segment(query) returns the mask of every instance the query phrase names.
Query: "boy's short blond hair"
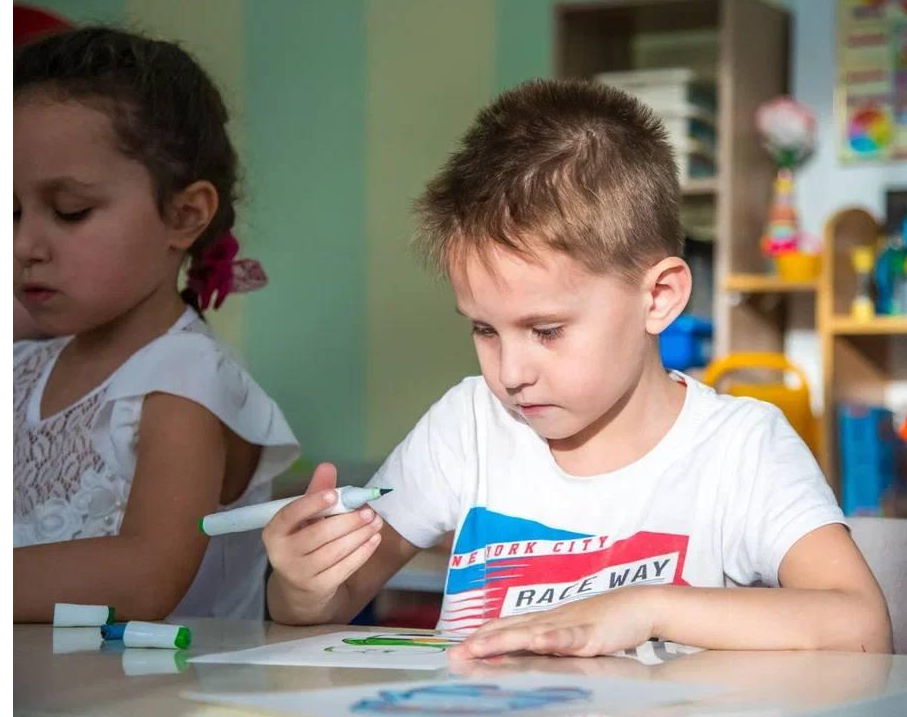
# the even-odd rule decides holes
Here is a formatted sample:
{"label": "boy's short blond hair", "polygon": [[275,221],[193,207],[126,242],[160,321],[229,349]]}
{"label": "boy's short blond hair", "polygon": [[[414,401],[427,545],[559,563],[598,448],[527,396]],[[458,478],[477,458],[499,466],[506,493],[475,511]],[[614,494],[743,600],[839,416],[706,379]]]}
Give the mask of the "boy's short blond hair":
{"label": "boy's short blond hair", "polygon": [[679,188],[676,166],[664,127],[651,110],[629,95],[614,88],[581,81],[532,80],[501,94],[491,105],[482,110],[454,153],[415,204],[419,224],[414,246],[429,266],[446,273],[475,250],[485,260],[493,247],[505,248],[532,258],[540,247],[567,253],[594,273],[612,273],[633,282],[662,257],[683,255],[683,235],[679,218]]}

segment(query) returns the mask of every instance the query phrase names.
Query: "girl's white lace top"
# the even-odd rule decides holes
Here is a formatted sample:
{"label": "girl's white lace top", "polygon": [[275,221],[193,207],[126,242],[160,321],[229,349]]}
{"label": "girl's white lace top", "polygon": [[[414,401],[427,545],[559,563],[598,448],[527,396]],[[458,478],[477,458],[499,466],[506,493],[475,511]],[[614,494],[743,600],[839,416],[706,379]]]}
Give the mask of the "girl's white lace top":
{"label": "girl's white lace top", "polygon": [[[144,396],[153,392],[166,392],[192,400],[207,408],[240,437],[263,448],[259,465],[243,495],[227,509],[269,500],[273,478],[283,472],[298,455],[298,445],[280,409],[210,332],[195,312],[189,308],[169,331],[134,354],[108,379],[68,408],[45,418],[39,414],[45,385],[59,354],[70,338],[15,343],[14,349],[14,547],[76,539],[117,535],[129,495],[135,467],[139,425]],[[263,615],[266,556],[258,531],[212,538],[196,578],[173,615],[260,619]]]}

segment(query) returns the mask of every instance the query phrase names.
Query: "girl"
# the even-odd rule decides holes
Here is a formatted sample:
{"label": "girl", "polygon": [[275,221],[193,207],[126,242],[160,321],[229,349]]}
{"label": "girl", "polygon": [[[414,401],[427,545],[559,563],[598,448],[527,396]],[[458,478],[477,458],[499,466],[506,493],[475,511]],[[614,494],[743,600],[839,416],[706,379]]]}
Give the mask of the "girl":
{"label": "girl", "polygon": [[[49,622],[56,601],[113,605],[122,619],[158,619],[171,615],[262,618],[265,554],[258,534],[248,533],[208,541],[196,528],[199,517],[218,509],[268,500],[271,480],[295,459],[299,447],[280,410],[208,331],[200,312],[213,298],[217,307],[227,293],[264,283],[253,262],[233,262],[237,248],[233,235],[236,158],[225,129],[227,113],[217,90],[201,68],[177,46],[105,28],[88,28],[53,36],[19,50],[14,67],[14,292],[44,334],[63,338],[14,345],[14,622]],[[181,296],[176,284],[185,256],[190,257],[189,287]]]}

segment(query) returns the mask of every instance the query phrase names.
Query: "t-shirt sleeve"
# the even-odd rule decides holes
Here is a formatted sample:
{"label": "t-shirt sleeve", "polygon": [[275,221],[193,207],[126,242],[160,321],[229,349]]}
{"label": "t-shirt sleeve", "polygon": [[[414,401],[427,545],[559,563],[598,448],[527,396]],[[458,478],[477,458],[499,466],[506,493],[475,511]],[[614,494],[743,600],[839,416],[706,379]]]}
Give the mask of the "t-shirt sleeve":
{"label": "t-shirt sleeve", "polygon": [[465,476],[475,472],[476,452],[476,423],[474,409],[474,380],[468,379],[451,389],[425,413],[405,439],[395,449],[367,485],[394,489],[371,506],[408,541],[420,548],[430,547],[445,533],[455,528],[458,519],[461,495]]}
{"label": "t-shirt sleeve", "polygon": [[262,455],[248,488],[271,481],[291,464],[299,454],[298,443],[280,409],[228,352],[209,336],[191,332],[175,332],[159,338],[132,356],[117,373],[108,388],[104,403],[99,412],[92,433],[94,446],[110,468],[120,475],[130,477],[134,474],[142,406],[146,395],[157,392],[175,395],[198,403],[213,414],[232,431],[251,444],[262,446]]}
{"label": "t-shirt sleeve", "polygon": [[738,466],[723,519],[722,544],[726,574],[736,583],[745,585],[760,583],[770,586],[779,586],[778,570],[787,552],[804,535],[822,526],[845,521],[836,499],[812,454],[778,408],[764,404],[754,404],[755,420],[743,422],[740,428],[744,436],[740,444],[740,456],[727,455],[727,465]]}

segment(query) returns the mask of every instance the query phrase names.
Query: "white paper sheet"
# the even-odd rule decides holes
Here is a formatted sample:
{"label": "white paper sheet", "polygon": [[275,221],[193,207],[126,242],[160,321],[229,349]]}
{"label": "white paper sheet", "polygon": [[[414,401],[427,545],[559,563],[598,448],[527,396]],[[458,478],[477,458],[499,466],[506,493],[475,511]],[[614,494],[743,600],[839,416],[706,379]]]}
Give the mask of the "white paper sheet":
{"label": "white paper sheet", "polygon": [[273,644],[244,650],[200,656],[189,661],[203,663],[234,663],[268,665],[350,667],[389,669],[413,669],[436,670],[447,667],[446,649],[452,645],[462,641],[465,637],[390,629],[379,633],[360,631],[345,631]]}
{"label": "white paper sheet", "polygon": [[[437,634],[389,629],[379,633],[360,631],[345,631],[242,650],[208,655],[192,658],[189,662],[301,666],[320,666],[362,668],[439,670],[447,666],[446,648],[451,644],[463,641],[465,637],[461,635]],[[633,659],[648,665],[658,664],[700,650],[696,648],[668,642],[650,641],[636,648],[615,653],[614,656]]]}

